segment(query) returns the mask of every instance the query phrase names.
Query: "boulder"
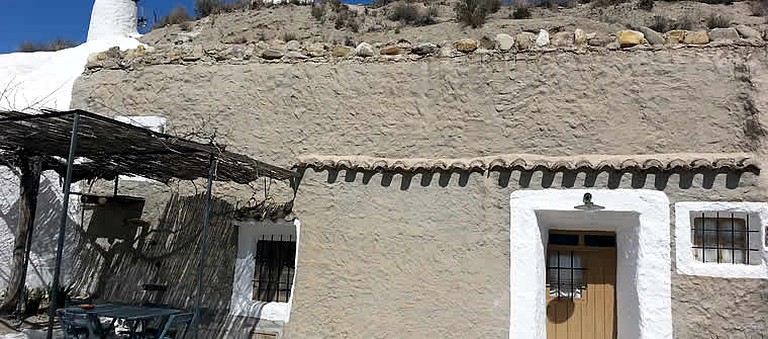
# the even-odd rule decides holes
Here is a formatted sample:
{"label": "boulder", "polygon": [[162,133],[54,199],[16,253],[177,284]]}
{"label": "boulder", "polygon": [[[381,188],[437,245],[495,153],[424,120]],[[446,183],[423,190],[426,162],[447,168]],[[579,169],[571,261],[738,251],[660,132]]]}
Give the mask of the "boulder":
{"label": "boulder", "polygon": [[550,42],[550,38],[549,33],[545,30],[541,29],[543,30],[540,30],[536,38],[535,44],[539,47],[543,47],[549,44]]}
{"label": "boulder", "polygon": [[527,50],[533,48],[536,39],[536,35],[530,32],[522,32],[517,34],[515,38],[515,43],[516,47],[520,50]]}
{"label": "boulder", "polygon": [[355,50],[351,48],[346,46],[335,45],[332,50],[332,55],[335,57],[346,57],[352,54]]}
{"label": "boulder", "polygon": [[761,34],[755,29],[748,26],[742,24],[735,27],[740,36],[746,39],[749,39],[754,38],[759,39],[761,38]]}
{"label": "boulder", "polygon": [[192,49],[188,54],[184,55],[182,59],[185,61],[196,61],[201,59],[205,56],[205,52],[202,45],[194,45]]}
{"label": "boulder", "polygon": [[283,51],[281,50],[270,48],[271,49],[267,49],[262,52],[262,56],[264,59],[271,60],[281,59],[284,55]]}
{"label": "boulder", "polygon": [[420,55],[428,55],[437,52],[438,48],[437,44],[431,43],[421,43],[412,47],[411,51],[415,54]]}
{"label": "boulder", "polygon": [[321,57],[325,55],[325,45],[322,43],[317,42],[311,44],[307,46],[306,50],[306,54],[312,57]]}
{"label": "boulder", "polygon": [[396,55],[401,54],[401,49],[395,46],[387,46],[380,49],[380,54],[385,55]]}
{"label": "boulder", "polygon": [[587,37],[587,41],[590,46],[600,47],[604,47],[611,43],[612,42],[614,42],[614,39],[610,36],[606,34],[602,33],[592,33]]}
{"label": "boulder", "polygon": [[[99,68],[103,66],[103,65],[101,61],[107,58],[104,52],[97,52],[99,53],[94,53],[89,55],[87,59],[86,68],[88,69]],[[102,58],[101,55],[105,55]]]}
{"label": "boulder", "polygon": [[469,53],[475,51],[478,47],[478,42],[472,39],[464,38],[466,39],[461,39],[455,42],[454,41],[454,45],[455,49],[461,52],[465,53]]}
{"label": "boulder", "polygon": [[630,47],[638,45],[643,44],[645,40],[644,35],[642,32],[631,30],[623,30],[618,32],[617,31],[618,42],[620,47]]}
{"label": "boulder", "polygon": [[585,46],[587,43],[587,34],[581,29],[576,29],[574,32],[574,41],[577,46]]}
{"label": "boulder", "polygon": [[478,46],[479,48],[488,49],[493,49],[495,45],[495,43],[494,39],[488,36],[484,36],[478,40]]}
{"label": "boulder", "polygon": [[731,27],[727,28],[716,28],[712,29],[709,33],[709,38],[713,41],[735,41],[740,39],[740,36],[736,28]]}
{"label": "boulder", "polygon": [[375,55],[375,50],[373,46],[368,43],[364,42],[361,42],[355,49],[355,53],[357,56],[366,57],[371,57]]}
{"label": "boulder", "polygon": [[643,33],[645,39],[652,45],[663,45],[665,42],[664,35],[650,28],[644,26],[639,28],[639,31]]}
{"label": "boulder", "polygon": [[515,42],[513,37],[507,34],[501,33],[502,34],[497,34],[494,39],[494,46],[497,50],[502,51],[508,51],[514,46],[514,42]]}
{"label": "boulder", "polygon": [[682,43],[684,39],[687,32],[686,30],[672,30],[665,33],[665,40],[667,44],[675,44]]}
{"label": "boulder", "polygon": [[299,42],[295,40],[290,40],[292,41],[288,41],[285,45],[285,49],[288,51],[299,51],[301,48],[301,46]]}
{"label": "boulder", "polygon": [[558,47],[566,47],[571,46],[575,43],[574,33],[570,32],[559,32],[552,35],[551,40],[551,45]]}
{"label": "boulder", "polygon": [[707,31],[690,31],[686,33],[682,43],[689,44],[707,44],[710,40]]}

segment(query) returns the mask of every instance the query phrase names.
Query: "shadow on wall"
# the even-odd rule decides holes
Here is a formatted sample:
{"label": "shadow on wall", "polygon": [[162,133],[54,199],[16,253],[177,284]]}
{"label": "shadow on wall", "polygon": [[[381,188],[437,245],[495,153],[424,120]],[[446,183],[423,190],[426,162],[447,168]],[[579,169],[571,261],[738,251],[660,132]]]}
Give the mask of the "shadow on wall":
{"label": "shadow on wall", "polygon": [[[55,267],[55,259],[59,224],[62,211],[61,188],[56,179],[49,176],[42,176],[36,213],[32,244],[30,254],[30,260],[27,274],[26,285],[33,287],[46,286],[52,279],[53,271]],[[0,252],[0,288],[4,290],[9,282],[11,269],[13,242],[13,235],[16,231],[18,219],[19,200],[17,195],[6,214],[0,215],[0,222],[5,224],[8,230],[1,230],[3,240],[8,242],[7,246],[10,250]],[[78,240],[78,236],[71,228],[78,223],[70,217],[68,221],[68,226],[65,238],[64,256],[62,262],[63,281],[67,281],[73,259],[71,254]]]}
{"label": "shadow on wall", "polygon": [[[79,229],[83,240],[75,251],[80,255],[73,268],[76,286],[81,290],[87,290],[94,299],[114,302],[163,304],[192,311],[195,305],[195,294],[205,202],[204,195],[200,195],[184,197],[175,195],[170,198],[158,226],[148,231],[143,230],[135,242],[116,242],[112,245],[89,237],[84,229]],[[232,223],[235,208],[226,201],[213,197],[202,298],[202,326],[206,333],[205,337],[227,337],[227,331],[247,332],[256,326],[257,319],[228,316],[237,250],[237,229]],[[162,291],[144,290],[144,285],[163,286]]]}
{"label": "shadow on wall", "polygon": [[418,175],[417,184],[423,187],[436,185],[446,187],[453,184],[463,187],[467,185],[471,174],[483,175],[493,179],[499,187],[506,188],[511,186],[521,188],[540,187],[544,188],[605,187],[614,189],[622,187],[641,188],[651,188],[662,190],[676,186],[682,189],[697,187],[709,189],[719,185],[732,190],[740,186],[744,173],[759,174],[759,170],[753,169],[746,171],[718,171],[708,170],[686,171],[610,171],[576,170],[553,171],[543,168],[532,170],[507,170],[475,171],[456,170],[433,172],[382,172],[347,170],[328,170],[327,183],[334,183],[342,180],[346,182],[356,182],[360,174],[362,184],[369,185],[375,176],[379,174],[381,186],[390,187],[395,176],[400,176],[399,185],[401,190],[409,189]]}

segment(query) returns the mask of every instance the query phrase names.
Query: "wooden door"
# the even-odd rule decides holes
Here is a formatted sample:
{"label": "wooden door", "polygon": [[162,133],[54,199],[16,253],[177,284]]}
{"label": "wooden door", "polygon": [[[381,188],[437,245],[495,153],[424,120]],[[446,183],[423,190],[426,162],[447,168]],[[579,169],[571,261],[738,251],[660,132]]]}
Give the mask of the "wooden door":
{"label": "wooden door", "polygon": [[547,339],[616,339],[616,302],[615,295],[616,273],[616,259],[615,234],[604,232],[581,232],[551,231],[547,254]]}

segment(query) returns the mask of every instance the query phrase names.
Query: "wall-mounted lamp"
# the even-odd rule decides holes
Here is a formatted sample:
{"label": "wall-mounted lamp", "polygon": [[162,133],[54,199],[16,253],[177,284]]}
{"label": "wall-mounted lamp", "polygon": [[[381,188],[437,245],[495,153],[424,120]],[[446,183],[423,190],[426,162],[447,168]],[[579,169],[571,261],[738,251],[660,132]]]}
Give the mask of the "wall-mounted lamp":
{"label": "wall-mounted lamp", "polygon": [[597,205],[592,202],[592,195],[589,193],[585,193],[583,197],[583,204],[574,207],[575,209],[591,211],[597,210],[601,210],[605,208],[604,206]]}

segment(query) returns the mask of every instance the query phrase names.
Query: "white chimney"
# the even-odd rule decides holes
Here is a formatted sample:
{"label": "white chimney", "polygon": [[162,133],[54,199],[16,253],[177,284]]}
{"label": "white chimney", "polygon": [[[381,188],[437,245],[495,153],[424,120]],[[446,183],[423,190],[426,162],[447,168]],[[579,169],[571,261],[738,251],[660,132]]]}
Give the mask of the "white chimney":
{"label": "white chimney", "polygon": [[137,30],[137,0],[95,0],[92,12],[87,40],[91,41],[104,39],[130,37],[136,37],[140,36]]}

